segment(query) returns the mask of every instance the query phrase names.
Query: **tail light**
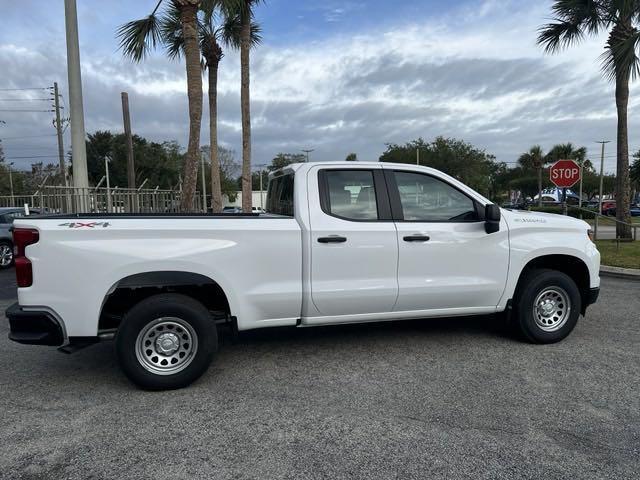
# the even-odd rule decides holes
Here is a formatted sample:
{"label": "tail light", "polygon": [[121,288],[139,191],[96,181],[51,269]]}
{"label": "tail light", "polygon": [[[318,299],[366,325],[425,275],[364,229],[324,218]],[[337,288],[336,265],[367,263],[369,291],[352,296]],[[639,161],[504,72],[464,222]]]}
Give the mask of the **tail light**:
{"label": "tail light", "polygon": [[34,229],[28,229],[16,228],[13,230],[14,252],[14,260],[18,287],[28,287],[32,285],[33,279],[32,265],[30,260],[25,255],[25,251],[27,246],[37,243],[39,240],[39,232]]}

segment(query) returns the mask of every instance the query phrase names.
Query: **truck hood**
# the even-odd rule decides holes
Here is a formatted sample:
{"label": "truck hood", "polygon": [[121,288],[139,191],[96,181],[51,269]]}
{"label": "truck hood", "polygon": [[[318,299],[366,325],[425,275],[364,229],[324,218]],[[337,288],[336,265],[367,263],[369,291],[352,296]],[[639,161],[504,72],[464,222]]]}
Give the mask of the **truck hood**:
{"label": "truck hood", "polygon": [[586,231],[591,228],[587,222],[573,217],[556,214],[522,210],[515,210],[501,209],[502,216],[506,220],[510,230],[519,229],[544,230],[567,231]]}

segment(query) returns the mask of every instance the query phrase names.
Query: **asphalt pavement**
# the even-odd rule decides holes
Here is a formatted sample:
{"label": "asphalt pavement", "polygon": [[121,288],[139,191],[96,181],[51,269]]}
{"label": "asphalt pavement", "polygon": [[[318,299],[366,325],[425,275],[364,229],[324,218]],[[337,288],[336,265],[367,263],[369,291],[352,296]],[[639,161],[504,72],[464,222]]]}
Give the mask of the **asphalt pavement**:
{"label": "asphalt pavement", "polygon": [[[0,317],[0,479],[155,479],[281,479],[465,478],[472,479],[640,479],[640,284],[614,279],[603,279],[601,297],[569,338],[556,345],[538,346],[520,342],[505,334],[493,317],[429,320],[324,328],[263,330],[242,334],[237,344],[226,343],[208,373],[190,388],[169,392],[144,392],[136,389],[118,371],[111,342],[100,344],[67,356],[52,348],[20,345],[7,341],[7,322]],[[11,303],[3,283],[1,308]]]}
{"label": "asphalt pavement", "polygon": [[12,268],[8,269],[4,269],[0,270],[0,302],[13,299],[15,302],[16,292],[16,288],[15,270]]}

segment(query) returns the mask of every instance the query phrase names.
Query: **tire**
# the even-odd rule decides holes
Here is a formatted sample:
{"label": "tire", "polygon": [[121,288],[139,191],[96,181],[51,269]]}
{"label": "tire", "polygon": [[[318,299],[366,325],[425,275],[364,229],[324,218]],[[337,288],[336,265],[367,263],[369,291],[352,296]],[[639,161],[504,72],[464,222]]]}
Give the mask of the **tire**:
{"label": "tire", "polygon": [[546,269],[536,269],[526,274],[519,286],[515,301],[515,325],[520,333],[529,341],[533,343],[546,344],[558,342],[568,336],[576,325],[581,311],[581,294],[575,282],[567,275],[558,271]]}
{"label": "tire", "polygon": [[0,241],[0,269],[5,269],[9,268],[13,265],[14,261],[13,250],[13,246],[11,242],[4,240]]}
{"label": "tire", "polygon": [[125,375],[136,385],[146,390],[166,390],[182,388],[188,386],[206,372],[218,347],[217,327],[207,309],[199,302],[187,296],[178,294],[159,294],[141,301],[126,313],[116,335],[115,344],[118,361]]}

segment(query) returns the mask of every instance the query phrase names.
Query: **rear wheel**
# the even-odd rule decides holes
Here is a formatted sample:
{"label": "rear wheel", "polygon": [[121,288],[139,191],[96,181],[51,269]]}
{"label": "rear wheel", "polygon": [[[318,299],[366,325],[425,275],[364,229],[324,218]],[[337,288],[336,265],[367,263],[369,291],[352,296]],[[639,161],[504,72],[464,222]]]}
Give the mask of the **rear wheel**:
{"label": "rear wheel", "polygon": [[581,296],[578,288],[574,281],[567,275],[559,271],[544,269],[530,271],[522,281],[515,300],[516,314],[516,325],[521,334],[530,341],[536,343],[554,343],[563,339],[571,333],[577,323],[581,308]]}
{"label": "rear wheel", "polygon": [[208,311],[202,304],[191,298],[180,294],[161,294],[146,299],[135,305],[125,316],[116,334],[116,351],[120,365],[127,377],[137,385],[143,388],[153,390],[175,389],[185,387],[201,376],[208,368],[217,349],[218,342],[216,325]]}
{"label": "rear wheel", "polygon": [[11,243],[7,241],[0,241],[0,269],[5,269],[11,267],[13,264],[14,257],[13,256],[13,247]]}

